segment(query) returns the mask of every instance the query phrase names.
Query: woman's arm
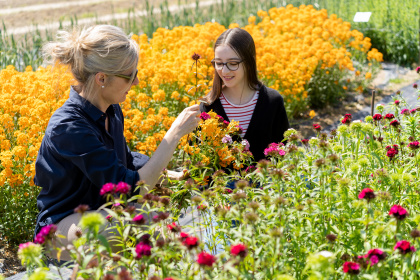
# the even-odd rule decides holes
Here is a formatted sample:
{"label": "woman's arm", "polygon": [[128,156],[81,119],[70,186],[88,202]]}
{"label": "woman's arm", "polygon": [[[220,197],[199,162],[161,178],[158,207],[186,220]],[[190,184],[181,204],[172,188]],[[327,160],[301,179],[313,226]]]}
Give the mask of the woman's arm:
{"label": "woman's arm", "polygon": [[[138,171],[141,179],[149,186],[153,186],[157,183],[162,171],[167,165],[172,157],[175,150],[182,136],[193,131],[197,127],[199,120],[199,105],[194,105],[185,109],[184,109],[174,122],[166,134],[155,152],[148,162]],[[147,193],[146,187],[144,190],[140,190],[140,194]]]}

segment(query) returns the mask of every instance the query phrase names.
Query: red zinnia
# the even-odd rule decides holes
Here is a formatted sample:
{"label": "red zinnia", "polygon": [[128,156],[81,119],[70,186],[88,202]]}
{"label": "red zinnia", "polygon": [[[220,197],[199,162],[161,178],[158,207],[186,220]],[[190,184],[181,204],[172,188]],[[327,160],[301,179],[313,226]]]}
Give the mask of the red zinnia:
{"label": "red zinnia", "polygon": [[404,220],[409,214],[407,210],[401,206],[399,205],[393,205],[390,210],[389,213],[390,216],[392,216],[398,220]]}
{"label": "red zinnia", "polygon": [[231,247],[231,254],[234,256],[241,256],[239,257],[244,258],[246,257],[248,252],[247,247],[246,245],[242,244],[238,244]]}
{"label": "red zinnia", "polygon": [[345,262],[343,265],[343,272],[346,273],[355,275],[359,274],[360,270],[360,265],[358,263],[350,262]]}
{"label": "red zinnia", "polygon": [[202,266],[206,266],[210,267],[215,263],[216,259],[216,257],[210,254],[205,252],[200,252],[202,253],[198,254],[197,263]]}

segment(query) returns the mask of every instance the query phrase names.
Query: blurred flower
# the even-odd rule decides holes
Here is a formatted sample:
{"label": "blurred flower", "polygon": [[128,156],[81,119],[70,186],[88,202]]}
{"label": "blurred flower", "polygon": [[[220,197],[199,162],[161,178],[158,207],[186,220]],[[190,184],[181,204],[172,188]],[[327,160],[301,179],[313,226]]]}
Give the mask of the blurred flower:
{"label": "blurred flower", "polygon": [[412,141],[414,142],[410,142],[409,145],[406,146],[413,150],[415,150],[419,148],[420,146],[420,142],[416,141]]}
{"label": "blurred flower", "polygon": [[177,233],[181,231],[181,226],[177,224],[174,222],[172,223],[167,225],[168,230],[169,230],[174,233]]}
{"label": "blurred flower", "polygon": [[396,120],[392,120],[390,123],[390,125],[396,128],[397,127],[401,124],[400,123],[399,121],[395,119]]}
{"label": "blurred flower", "polygon": [[402,241],[398,241],[394,247],[394,250],[398,250],[400,253],[404,255],[411,252],[415,252],[416,250],[414,246],[411,246],[410,242],[405,240],[400,240]]}
{"label": "blurred flower", "polygon": [[379,249],[370,249],[367,254],[362,256],[358,256],[358,258],[363,258],[367,259],[367,263],[371,266],[375,265],[376,264],[381,260],[384,260],[386,257],[386,253]]}
{"label": "blurred flower", "polygon": [[405,108],[401,110],[400,114],[409,115],[410,114],[409,109]]}
{"label": "blurred flower", "polygon": [[246,257],[248,252],[247,247],[246,245],[239,243],[241,244],[233,245],[231,248],[231,254],[234,256],[241,256],[239,257],[244,258]]}
{"label": "blurred flower", "polygon": [[133,218],[132,222],[133,221],[135,224],[139,225],[142,225],[146,223],[146,221],[145,217],[141,214],[137,215]]}
{"label": "blurred flower", "polygon": [[327,233],[326,238],[329,242],[335,242],[336,238],[337,240],[337,235],[333,234],[328,234]]}
{"label": "blurred flower", "polygon": [[77,213],[82,214],[89,210],[89,206],[87,205],[82,204],[80,205],[74,209],[74,212]]}
{"label": "blurred flower", "polygon": [[27,265],[35,264],[37,260],[41,257],[42,252],[42,248],[40,244],[36,244],[31,242],[30,242],[19,244],[18,255],[22,263],[22,265],[26,264]]}
{"label": "blurred flower", "polygon": [[91,212],[93,213],[88,213],[82,216],[79,222],[79,224],[83,230],[87,229],[93,232],[98,233],[100,227],[105,224],[105,218],[100,213],[96,212]]}
{"label": "blurred flower", "polygon": [[399,205],[393,205],[390,210],[389,213],[390,216],[392,216],[398,220],[404,220],[409,214],[406,209]]}
{"label": "blurred flower", "polygon": [[194,248],[198,247],[199,243],[199,241],[197,237],[192,236],[188,236],[183,240],[182,244],[190,250]]}
{"label": "blurred flower", "polygon": [[359,193],[358,198],[361,199],[366,199],[368,202],[376,197],[376,196],[373,190],[369,188],[366,188],[364,189]]}
{"label": "blurred flower", "polygon": [[313,124],[313,129],[316,131],[321,131],[321,126],[318,124]]}
{"label": "blurred flower", "polygon": [[127,194],[128,194],[131,188],[132,187],[128,184],[124,182],[119,182],[116,186],[115,191],[116,193]]}
{"label": "blurred flower", "polygon": [[249,150],[250,146],[249,142],[245,139],[241,141],[241,143],[244,147],[245,150]]}
{"label": "blurred flower", "polygon": [[145,243],[141,242],[138,244],[137,245],[135,249],[136,255],[136,257],[134,258],[138,259],[142,258],[144,256],[150,256],[151,254],[152,245],[151,247],[150,244]]}
{"label": "blurred flower", "polygon": [[202,112],[200,116],[201,120],[205,121],[206,120],[211,118],[211,116],[207,113],[206,112]]}
{"label": "blurred flower", "polygon": [[394,103],[394,104],[398,106],[400,103],[400,101],[399,100],[395,100]]}
{"label": "blurred flower", "polygon": [[382,115],[380,114],[374,114],[373,117],[374,120],[377,121],[381,120],[382,119]]}
{"label": "blurred flower", "polygon": [[232,137],[229,135],[225,135],[222,139],[222,143],[226,143],[224,144],[228,143],[232,143]]}
{"label": "blurred flower", "polygon": [[420,74],[420,66],[416,68],[416,72]]}
{"label": "blurred flower", "polygon": [[102,196],[106,194],[113,194],[115,189],[115,184],[111,183],[107,183],[103,185],[100,191],[100,195]]}
{"label": "blurred flower", "polygon": [[386,114],[384,118],[390,120],[396,117],[391,113],[387,113],[389,114]]}
{"label": "blurred flower", "polygon": [[216,260],[216,257],[210,254],[205,252],[202,252],[198,254],[197,263],[202,266],[205,266],[212,267]]}
{"label": "blurred flower", "polygon": [[418,87],[418,86],[415,82],[413,85],[414,90],[415,89],[419,88]]}
{"label": "blurred flower", "polygon": [[191,58],[196,61],[199,61],[197,60],[201,59],[201,55],[198,54],[194,52],[194,53]]}
{"label": "blurred flower", "polygon": [[345,262],[343,265],[343,272],[346,273],[353,275],[355,275],[359,274],[360,270],[360,265],[358,263],[350,262]]}

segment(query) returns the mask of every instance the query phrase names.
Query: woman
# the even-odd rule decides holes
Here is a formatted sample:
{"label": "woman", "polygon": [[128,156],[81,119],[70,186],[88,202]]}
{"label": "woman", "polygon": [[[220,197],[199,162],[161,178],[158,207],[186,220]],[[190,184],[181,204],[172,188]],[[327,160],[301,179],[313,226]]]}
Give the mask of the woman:
{"label": "woman", "polygon": [[215,57],[212,61],[215,71],[212,90],[205,98],[209,105],[200,104],[200,110],[207,112],[212,110],[225,119],[229,121],[233,120],[238,121],[242,128],[242,132],[241,136],[250,143],[250,149],[256,162],[264,158],[263,150],[271,143],[282,141],[284,132],[289,128],[289,124],[282,96],[275,90],[264,86],[262,82],[258,80],[256,62],[256,54],[255,45],[252,36],[245,30],[237,28],[227,30],[219,36],[214,46]]}
{"label": "woman", "polygon": [[[149,186],[154,186],[158,180],[160,173],[167,165],[181,137],[197,127],[199,119],[199,106],[195,105],[185,109],[176,119],[151,158],[129,150],[123,135],[124,121],[122,111],[118,103],[124,102],[131,87],[139,83],[136,70],[139,54],[138,45],[119,28],[108,25],[100,25],[71,33],[60,31],[58,42],[48,43],[43,50],[53,63],[68,65],[78,85],[71,87],[69,99],[51,117],[37,157],[35,183],[42,188],[37,201],[39,211],[35,234],[44,226],[55,223],[59,232],[67,238],[62,243],[71,243],[76,237],[80,215],[74,213],[74,209],[81,204],[88,205],[91,210],[98,209],[104,202],[99,194],[101,187],[106,183],[117,183],[121,181],[130,184],[134,190],[137,182],[141,179]],[[143,188],[131,193],[132,195],[146,193],[147,189]],[[173,178],[182,175],[171,173]]]}

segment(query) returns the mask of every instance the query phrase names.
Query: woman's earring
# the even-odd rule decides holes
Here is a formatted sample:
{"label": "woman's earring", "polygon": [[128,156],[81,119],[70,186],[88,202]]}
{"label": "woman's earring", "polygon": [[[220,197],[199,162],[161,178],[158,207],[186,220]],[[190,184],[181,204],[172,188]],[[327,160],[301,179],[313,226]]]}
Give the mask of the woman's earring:
{"label": "woman's earring", "polygon": [[105,86],[103,85],[100,87],[105,88]]}

